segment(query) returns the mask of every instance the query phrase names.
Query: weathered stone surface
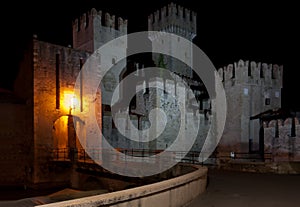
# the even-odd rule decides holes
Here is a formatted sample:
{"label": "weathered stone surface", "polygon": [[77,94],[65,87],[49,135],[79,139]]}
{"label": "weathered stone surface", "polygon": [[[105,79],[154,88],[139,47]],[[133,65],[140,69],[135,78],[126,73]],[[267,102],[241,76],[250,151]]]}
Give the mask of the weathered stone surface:
{"label": "weathered stone surface", "polygon": [[207,182],[207,168],[205,167],[195,166],[196,170],[195,171],[178,177],[160,182],[155,183],[121,191],[114,192],[95,196],[88,197],[72,200],[54,203],[50,204],[42,205],[40,206],[46,207],[50,207],[54,206],[59,207],[65,207],[69,206],[78,207],[88,207],[105,205],[114,206],[153,206],[153,205],[165,207],[166,206],[171,206],[178,207],[187,205],[189,203],[196,197],[205,191]]}
{"label": "weathered stone surface", "polygon": [[[253,151],[258,150],[260,123],[256,120],[250,120],[250,117],[261,113],[271,109],[277,109],[281,107],[281,94],[282,82],[283,66],[274,65],[263,63],[251,61],[252,62],[240,60],[240,61],[230,64],[226,67],[219,69],[219,74],[223,74],[225,93],[226,91],[227,107],[227,116],[225,128],[221,141],[218,148],[219,151],[228,153],[232,151],[237,152],[249,152],[249,140],[252,140],[253,146]],[[266,105],[266,99],[269,99],[270,103]],[[275,73],[272,77],[271,73]]]}
{"label": "weathered stone surface", "polygon": [[[293,130],[292,123],[292,118],[289,118],[281,122],[283,124],[278,124],[278,129],[276,129],[276,122],[279,123],[279,120],[273,120],[269,122],[269,125],[264,128],[265,150],[266,153],[271,153],[273,158],[273,162],[282,162],[286,161],[287,162],[300,161],[300,126],[297,118],[295,118],[295,127]],[[278,130],[278,137],[276,137],[276,130]]]}

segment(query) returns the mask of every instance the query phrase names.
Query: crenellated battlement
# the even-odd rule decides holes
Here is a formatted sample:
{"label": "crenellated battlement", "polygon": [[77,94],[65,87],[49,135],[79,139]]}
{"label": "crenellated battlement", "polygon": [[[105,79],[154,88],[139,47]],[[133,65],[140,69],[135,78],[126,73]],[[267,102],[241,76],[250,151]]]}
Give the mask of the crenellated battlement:
{"label": "crenellated battlement", "polygon": [[104,13],[93,8],[89,12],[85,13],[79,18],[75,19],[72,23],[73,31],[73,47],[77,49],[85,50],[89,52],[92,52],[104,43],[109,41],[114,38],[127,34],[127,20],[125,20],[120,17],[116,18],[116,16],[108,13]]}
{"label": "crenellated battlement", "polygon": [[[140,112],[141,114],[145,113],[145,107],[149,101],[148,99],[145,103],[144,95],[148,94],[147,93],[147,88],[151,87],[158,88],[162,89],[155,92],[158,97],[164,97],[164,99],[167,97],[166,94],[169,94],[170,96],[177,97],[178,100],[185,100],[185,105],[186,103],[187,110],[193,111],[198,113],[200,108],[200,102],[196,100],[196,96],[201,94],[203,92],[195,90],[193,92],[188,86],[187,88],[186,82],[178,76],[174,76],[173,79],[164,79],[157,77],[153,79],[147,80],[140,80],[136,86],[136,94],[140,94],[137,97],[137,102],[136,110]],[[209,99],[204,99],[206,100],[202,100],[203,109],[209,109],[208,103]],[[165,91],[166,93],[162,92]],[[182,83],[185,82],[185,84]]]}
{"label": "crenellated battlement", "polygon": [[274,161],[300,161],[300,126],[298,117],[290,118],[292,117],[284,119],[277,119],[263,122],[264,132],[264,149],[265,153],[272,153]]}
{"label": "crenellated battlement", "polygon": [[[104,13],[100,10],[98,11],[94,8],[91,9],[91,10],[86,13],[82,14],[81,17],[74,20],[72,26],[73,24],[73,32],[75,31],[80,32],[78,31],[83,31],[93,26],[93,22],[95,17],[98,17],[100,20],[101,26],[103,26],[115,29],[115,30],[124,31],[122,32],[127,31],[127,25],[128,21],[126,20],[124,20],[120,17],[117,18],[117,25],[116,22],[116,16],[108,13]],[[102,22],[102,17],[105,20],[103,21]]]}
{"label": "crenellated battlement", "polygon": [[280,128],[290,127],[294,124],[296,127],[296,129],[298,125],[300,127],[299,119],[296,117],[292,118],[280,119],[275,119],[268,121],[264,121],[263,123],[263,127],[266,128],[273,128],[280,127],[278,128],[282,127]]}
{"label": "crenellated battlement", "polygon": [[299,119],[296,117],[289,117],[291,118],[281,119],[274,119],[269,121],[265,121],[263,122],[263,126],[266,135],[275,138],[285,138],[296,137],[300,137],[300,126]]}
{"label": "crenellated battlement", "polygon": [[274,64],[260,63],[262,62],[246,61],[240,60],[232,64],[230,64],[219,69],[218,72],[221,78],[225,84],[229,82],[235,81],[235,83],[246,84],[261,85],[273,87],[277,87],[282,88],[283,69],[283,65]]}
{"label": "crenellated battlement", "polygon": [[166,8],[166,6],[148,16],[148,30],[151,31],[164,31],[172,33],[176,33],[182,36],[187,37],[193,39],[196,35],[197,31],[196,29],[197,17],[196,13],[179,5],[173,4],[175,3],[170,3]]}

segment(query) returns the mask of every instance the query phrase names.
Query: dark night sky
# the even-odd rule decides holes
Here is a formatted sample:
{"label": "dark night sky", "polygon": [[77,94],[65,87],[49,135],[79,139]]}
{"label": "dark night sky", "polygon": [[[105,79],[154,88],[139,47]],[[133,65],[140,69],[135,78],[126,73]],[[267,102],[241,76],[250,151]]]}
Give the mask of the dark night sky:
{"label": "dark night sky", "polygon": [[[174,0],[174,2],[198,12],[198,34],[195,42],[208,56],[217,68],[224,66],[240,59],[261,62],[280,64],[284,64],[284,76],[283,107],[300,109],[300,101],[295,100],[300,88],[298,84],[299,66],[295,63],[298,58],[299,34],[295,32],[299,26],[299,13],[296,6],[286,1],[279,3],[272,1],[268,4],[257,3],[250,1],[235,4],[221,3],[214,1]],[[133,3],[133,1],[112,1],[94,0],[82,1],[44,0],[37,3],[26,1],[20,4],[13,1],[0,7],[7,12],[1,17],[3,30],[2,45],[6,52],[3,60],[8,64],[1,71],[7,71],[7,75],[1,74],[0,87],[11,88],[18,66],[18,62],[22,57],[27,40],[34,33],[38,35],[38,39],[66,46],[72,43],[71,23],[73,19],[94,7],[98,10],[106,11],[128,19],[129,32],[142,31],[147,29],[147,15],[171,2],[164,0],[138,1],[140,3]]]}

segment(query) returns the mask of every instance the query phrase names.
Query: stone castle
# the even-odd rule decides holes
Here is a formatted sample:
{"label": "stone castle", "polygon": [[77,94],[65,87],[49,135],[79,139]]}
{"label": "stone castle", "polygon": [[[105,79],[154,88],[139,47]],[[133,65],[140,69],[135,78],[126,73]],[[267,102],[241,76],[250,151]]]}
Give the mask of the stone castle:
{"label": "stone castle", "polygon": [[[155,91],[156,99],[149,95],[146,88],[155,82],[145,82],[142,74],[137,74],[141,82],[133,90],[137,90],[136,103],[131,109],[131,119],[134,125],[141,129],[147,128],[149,121],[146,117],[140,115],[149,112],[149,105],[154,104],[171,113],[166,114],[172,122],[162,138],[148,144],[131,143],[117,134],[117,126],[128,127],[121,116],[115,124],[111,119],[110,100],[105,98],[112,95],[112,89],[127,75],[126,71],[130,70],[138,72],[142,64],[136,65],[132,68],[126,68],[126,60],[119,59],[126,51],[127,42],[123,43],[118,54],[111,54],[111,64],[115,65],[113,70],[105,77],[103,86],[94,94],[87,94],[83,88],[78,97],[74,97],[73,91],[76,79],[86,60],[98,48],[107,42],[117,37],[127,34],[127,21],[109,14],[93,9],[73,22],[73,47],[66,47],[46,42],[33,38],[20,64],[19,73],[15,82],[14,93],[3,91],[1,106],[4,110],[1,121],[1,165],[6,166],[0,173],[1,185],[15,185],[32,184],[47,185],[68,182],[70,173],[61,166],[53,164],[53,150],[65,150],[64,157],[72,149],[82,150],[82,145],[89,146],[88,139],[83,143],[78,141],[74,126],[87,138],[91,132],[85,130],[85,123],[75,117],[77,112],[87,116],[87,112],[93,111],[97,116],[97,123],[115,148],[141,148],[157,150],[162,150],[168,147],[173,141],[174,129],[179,125],[175,121],[178,117],[176,101],[162,91]],[[282,143],[290,146],[283,149],[287,154],[286,159],[300,159],[296,153],[296,141],[292,143],[286,132],[294,126],[293,140],[300,136],[300,126],[298,120],[284,122],[280,121],[267,124],[249,118],[267,110],[281,108],[281,94],[283,67],[275,64],[258,63],[241,60],[218,70],[223,82],[226,93],[228,110],[225,130],[217,149],[219,153],[228,154],[233,151],[238,152],[274,151]],[[196,14],[175,4],[171,4],[149,16],[148,23],[149,30],[155,30],[171,32],[188,39],[192,41],[197,33]],[[189,108],[186,117],[195,116],[195,112],[200,117],[201,129],[192,150],[197,151],[201,150],[202,145],[211,124],[211,100],[205,95],[196,102],[191,102],[187,99],[186,106],[194,106]],[[153,62],[157,65],[161,64],[166,66],[188,83],[197,98],[206,93],[200,80],[195,78],[191,69],[166,56],[152,54]],[[155,83],[171,90],[175,94],[179,92],[187,97],[190,93],[172,80],[156,79]],[[193,54],[190,48],[183,48],[186,52],[187,61],[192,61]],[[260,134],[262,127],[267,127],[262,132],[266,134],[263,146]],[[126,91],[120,91],[120,97],[126,96]],[[282,141],[275,142],[277,134]],[[275,133],[278,128],[280,133]],[[121,46],[115,45],[116,49]]]}
{"label": "stone castle", "polygon": [[223,80],[228,106],[227,119],[226,121],[225,130],[223,134],[224,139],[221,140],[220,149],[224,148],[225,151],[230,150],[237,152],[259,151],[259,137],[260,123],[256,120],[250,120],[250,117],[268,110],[278,110],[281,106],[281,95],[282,83],[283,67],[275,64],[257,63],[253,61],[243,61],[241,60],[235,63],[219,69],[218,71]]}

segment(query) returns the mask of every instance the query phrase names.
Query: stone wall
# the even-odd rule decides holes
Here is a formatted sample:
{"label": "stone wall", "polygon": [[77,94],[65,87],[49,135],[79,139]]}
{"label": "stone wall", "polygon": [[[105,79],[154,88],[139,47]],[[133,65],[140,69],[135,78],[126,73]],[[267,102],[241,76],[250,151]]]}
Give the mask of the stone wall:
{"label": "stone wall", "polygon": [[[75,94],[74,90],[75,82],[82,67],[89,73],[89,66],[85,66],[85,62],[94,50],[114,38],[127,33],[127,20],[118,17],[118,27],[115,27],[115,17],[107,13],[102,18],[102,12],[93,9],[87,14],[83,14],[81,18],[73,21],[73,43],[74,48],[61,46],[37,40],[35,36],[24,55],[23,60],[20,65],[20,69],[15,82],[15,91],[18,96],[25,100],[28,106],[25,122],[29,132],[32,132],[28,136],[30,140],[31,152],[28,169],[30,169],[29,182],[34,183],[60,182],[66,180],[68,175],[62,169],[51,162],[53,157],[53,149],[58,148],[78,148],[83,147],[91,147],[93,141],[85,138],[90,134],[85,129],[86,124],[94,124],[93,126],[102,128],[102,120],[101,93],[99,87],[94,94],[88,94],[92,91],[89,87],[88,81],[93,82],[93,80],[86,80],[83,74],[82,93]],[[122,51],[119,44],[111,46],[120,53],[115,56],[111,55],[108,61],[114,66],[126,52],[126,43]],[[87,123],[80,119],[85,117],[94,111],[96,115],[97,123]],[[113,76],[117,84],[120,72],[123,68],[125,61],[120,64],[116,65],[118,71]],[[97,71],[93,71],[92,77],[95,78],[99,77]],[[83,138],[80,141],[76,138],[78,134]],[[70,105],[75,99],[76,105],[72,103],[72,110]],[[101,61],[101,57],[97,56],[97,60]],[[57,177],[57,170],[61,172]],[[105,84],[103,84],[105,93],[106,92]],[[78,130],[76,135],[74,127]],[[80,118],[76,118],[77,114]]]}
{"label": "stone wall", "polygon": [[[54,145],[55,141],[53,135],[56,130],[62,130],[57,127],[54,127],[54,123],[63,116],[69,115],[80,109],[78,104],[70,113],[70,102],[74,92],[75,82],[80,70],[80,59],[86,59],[89,54],[83,51],[75,50],[71,48],[56,45],[45,42],[34,40],[33,53],[33,88],[34,106],[33,104],[34,116],[34,143],[35,153],[33,183],[52,182],[63,178],[55,177],[55,172],[52,171],[51,161],[53,148],[58,147]],[[65,143],[65,148],[69,147],[69,143]],[[85,103],[82,103],[85,109]]]}
{"label": "stone wall", "polygon": [[[31,133],[29,136],[31,141],[29,143],[32,155],[28,165],[30,172],[28,176],[28,182],[34,184],[68,182],[70,170],[66,164],[66,168],[53,162],[54,148],[66,149],[71,148],[79,148],[87,143],[81,143],[77,138],[75,131],[75,125],[78,130],[80,135],[86,137],[84,122],[74,116],[78,112],[82,113],[84,118],[92,109],[96,113],[98,125],[101,126],[101,95],[99,91],[95,94],[89,94],[89,90],[84,90],[82,94],[75,94],[74,87],[77,78],[85,60],[91,55],[86,52],[33,39],[32,44],[29,49],[25,54],[24,59],[20,66],[19,74],[16,80],[15,87],[16,93],[25,100],[28,106],[28,111],[26,125]],[[93,99],[94,104],[90,104]]]}
{"label": "stone wall", "polygon": [[190,10],[179,5],[173,4],[175,3],[171,3],[167,6],[166,6],[159,10],[148,16],[148,30],[151,31],[164,31],[172,33],[176,33],[189,39],[193,39],[192,37],[193,35],[194,37],[197,32],[197,15],[195,12],[191,11]]}
{"label": "stone wall", "polygon": [[299,120],[296,118],[294,118],[295,128],[293,127],[292,118],[289,118],[285,120],[273,120],[267,123],[266,121],[264,124],[264,138],[265,150],[264,148],[265,153],[271,153],[274,162],[281,162],[286,161],[291,162],[295,161],[300,162],[300,129]]}
{"label": "stone wall", "polygon": [[0,182],[1,186],[23,186],[27,185],[32,176],[33,168],[34,149],[33,144],[33,100],[32,96],[33,92],[33,83],[32,85],[33,78],[32,69],[33,63],[32,44],[29,44],[24,55],[20,65],[19,73],[15,81],[14,90],[9,92],[0,90],[0,105],[1,109],[0,116],[0,156],[1,158],[0,163],[1,167],[0,174]]}
{"label": "stone wall", "polygon": [[141,206],[146,207],[151,206],[164,207],[166,206],[179,207],[188,205],[192,200],[205,191],[207,183],[207,167],[193,166],[197,169],[190,173],[177,177],[167,180],[139,187],[105,194],[94,196],[77,199],[66,201],[43,205],[40,207],[65,207],[70,206],[77,207],[112,206],[129,206],[136,207]]}
{"label": "stone wall", "polygon": [[259,138],[259,123],[254,121],[250,121],[250,117],[271,109],[276,109],[281,107],[281,94],[282,84],[283,66],[269,64],[263,63],[259,63],[240,60],[239,61],[219,69],[218,72],[223,81],[224,88],[226,93],[227,103],[227,116],[225,128],[219,147],[219,151],[227,153],[231,151],[240,152],[249,152],[249,140],[251,139],[255,146],[258,146]]}
{"label": "stone wall", "polygon": [[[181,144],[188,142],[188,138],[194,136],[192,129],[194,126],[188,124],[187,120],[192,120],[196,117],[199,121],[199,128],[197,137],[192,149],[194,151],[199,151],[201,150],[211,124],[211,116],[198,111],[198,103],[192,97],[192,92],[179,83],[175,84],[174,80],[167,80],[163,81],[160,77],[148,82],[150,88],[147,94],[146,91],[146,85],[142,82],[136,86],[136,107],[131,112],[128,120],[127,117],[128,111],[123,112],[113,120],[111,115],[103,116],[103,134],[114,148],[138,149],[163,150],[171,146],[178,135],[182,120],[183,121],[184,137]],[[140,132],[137,139],[141,140],[147,137],[151,139],[157,137],[155,140],[147,142],[138,142],[130,140],[129,138],[134,135],[134,128],[139,128]],[[165,119],[156,112],[151,111],[156,108],[160,108],[166,115]],[[163,125],[166,123],[165,127],[161,133],[158,133]],[[152,114],[154,121],[151,126],[150,117]],[[167,94],[161,89],[166,88]],[[182,101],[181,105],[178,101]]]}
{"label": "stone wall", "polygon": [[102,11],[98,11],[94,8],[89,11],[85,13],[79,18],[74,20],[72,24],[73,30],[73,47],[76,49],[83,50],[91,53],[98,49],[102,45],[107,42],[122,35],[127,34],[127,20],[124,20],[120,17],[118,17],[116,26],[116,20],[115,16],[108,13],[102,13]]}
{"label": "stone wall", "polygon": [[30,173],[32,169],[31,168],[30,161],[33,157],[32,140],[31,132],[32,128],[28,125],[28,121],[30,124],[29,107],[26,103],[4,103],[0,101],[1,112],[0,115],[0,164],[1,168],[0,173],[0,187],[7,186],[22,186],[27,185],[27,180]]}
{"label": "stone wall", "polygon": [[[197,17],[196,13],[173,3],[170,3],[168,6],[156,11],[148,17],[148,31],[160,31],[165,32],[172,33],[187,39],[192,42],[197,34],[197,28],[196,30],[197,20],[196,22]],[[193,53],[192,44],[180,45],[181,47],[174,41],[170,42],[157,37],[156,34],[149,33],[149,37],[152,41],[152,47],[161,47],[170,49],[168,54],[172,54],[175,52],[182,52],[184,55],[184,62],[182,62],[170,56],[162,54],[152,54],[152,58],[157,67],[167,68],[171,71],[192,79],[193,77],[193,72],[191,68],[184,63],[193,63]],[[153,48],[154,51],[158,48]],[[177,40],[180,41],[180,39]]]}
{"label": "stone wall", "polygon": [[98,50],[107,43],[119,37],[127,34],[127,20],[124,20],[120,17],[118,17],[116,26],[116,16],[108,13],[102,13],[102,11],[98,11],[94,8],[89,11],[85,13],[79,18],[73,21],[73,48],[91,53],[98,59],[100,63],[106,66],[111,65],[111,69],[105,73],[103,71],[102,76],[101,88],[102,92],[102,103],[108,105],[109,105],[112,97],[113,91],[120,82],[120,75],[122,71],[126,66],[127,38],[124,38],[120,41],[114,41],[109,44],[105,46],[105,50]]}

